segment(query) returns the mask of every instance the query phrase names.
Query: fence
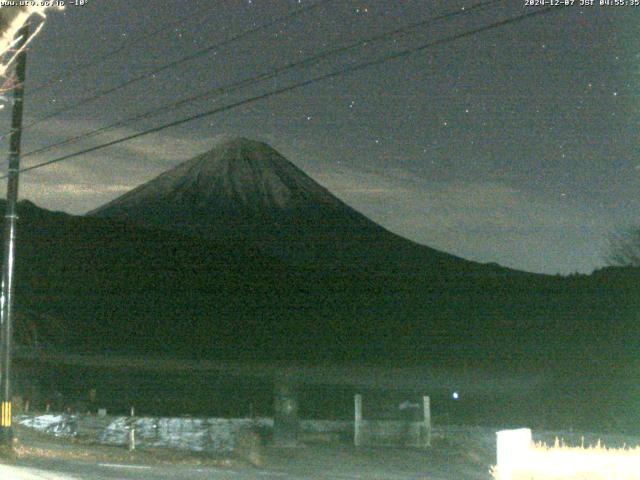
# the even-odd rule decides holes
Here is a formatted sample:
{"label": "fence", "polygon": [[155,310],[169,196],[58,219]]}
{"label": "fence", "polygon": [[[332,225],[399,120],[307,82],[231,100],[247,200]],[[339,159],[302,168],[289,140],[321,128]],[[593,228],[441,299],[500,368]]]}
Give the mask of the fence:
{"label": "fence", "polygon": [[431,422],[430,400],[428,396],[422,396],[422,405],[416,404],[408,404],[407,407],[415,407],[414,411],[408,412],[411,416],[402,420],[384,419],[364,419],[363,414],[362,395],[358,394],[354,398],[355,405],[354,430],[354,440],[355,446],[380,446],[389,445],[425,448],[430,446],[432,433]]}

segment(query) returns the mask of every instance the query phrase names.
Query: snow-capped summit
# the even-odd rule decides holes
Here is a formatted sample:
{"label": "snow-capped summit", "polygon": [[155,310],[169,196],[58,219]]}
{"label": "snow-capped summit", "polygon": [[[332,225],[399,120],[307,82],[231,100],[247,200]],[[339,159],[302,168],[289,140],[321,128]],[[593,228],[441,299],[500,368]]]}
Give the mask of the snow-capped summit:
{"label": "snow-capped summit", "polygon": [[[267,144],[240,137],[224,137],[210,151],[183,163],[94,211],[90,215],[106,216],[146,223],[158,224],[158,215],[163,216],[161,210],[175,210],[178,204],[183,215],[195,208],[209,210],[216,215],[224,211],[248,210],[256,213],[265,211],[293,209],[314,201],[337,204],[336,199],[327,191]],[[154,214],[139,211],[142,206],[153,209]],[[156,202],[170,202],[158,209]]]}

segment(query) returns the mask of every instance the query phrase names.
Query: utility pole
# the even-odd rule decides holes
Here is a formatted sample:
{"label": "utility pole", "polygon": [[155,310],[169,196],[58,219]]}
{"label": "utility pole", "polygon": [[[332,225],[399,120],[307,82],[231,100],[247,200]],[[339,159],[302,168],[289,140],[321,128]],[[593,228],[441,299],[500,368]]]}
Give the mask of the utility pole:
{"label": "utility pole", "polygon": [[18,191],[19,183],[20,157],[26,64],[26,45],[29,34],[29,28],[26,24],[19,32],[19,39],[15,47],[20,52],[16,60],[16,81],[13,94],[13,103],[7,191],[5,221],[3,237],[4,248],[2,270],[2,279],[0,299],[0,354],[2,365],[0,372],[0,445],[11,446],[13,439],[12,416],[11,365],[13,297],[14,289],[14,270]]}

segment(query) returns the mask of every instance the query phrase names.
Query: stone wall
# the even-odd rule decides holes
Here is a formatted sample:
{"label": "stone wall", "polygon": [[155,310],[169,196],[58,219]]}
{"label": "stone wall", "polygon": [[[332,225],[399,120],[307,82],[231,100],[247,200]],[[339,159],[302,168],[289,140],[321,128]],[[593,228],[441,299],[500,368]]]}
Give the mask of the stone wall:
{"label": "stone wall", "polygon": [[[258,432],[263,439],[270,438],[273,428],[273,418],[263,418],[173,418],[139,417],[133,419],[124,416],[63,415],[17,415],[14,420],[17,424],[59,437],[75,437],[108,445],[127,445],[130,427],[135,428],[136,442],[137,447],[160,447],[205,452],[228,453],[233,451],[238,433],[244,429],[248,429]],[[326,434],[332,438],[349,438],[353,431],[353,421],[301,420],[300,425],[301,437],[318,438]]]}

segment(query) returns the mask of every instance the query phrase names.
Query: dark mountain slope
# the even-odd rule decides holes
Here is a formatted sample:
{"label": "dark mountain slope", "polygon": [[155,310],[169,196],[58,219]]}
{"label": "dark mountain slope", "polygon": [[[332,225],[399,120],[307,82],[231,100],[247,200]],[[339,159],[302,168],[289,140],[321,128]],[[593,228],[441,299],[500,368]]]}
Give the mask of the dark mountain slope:
{"label": "dark mountain slope", "polygon": [[231,247],[166,231],[139,227],[116,221],[54,213],[23,203],[20,207],[17,268],[17,314],[36,323],[39,341],[69,351],[114,351],[218,358],[282,360],[299,362],[362,361],[386,364],[426,363],[440,365],[486,364],[499,369],[569,365],[609,365],[616,359],[636,359],[640,305],[637,272],[603,274],[570,278],[520,275],[428,276],[364,271],[320,272],[295,268],[237,245]]}

